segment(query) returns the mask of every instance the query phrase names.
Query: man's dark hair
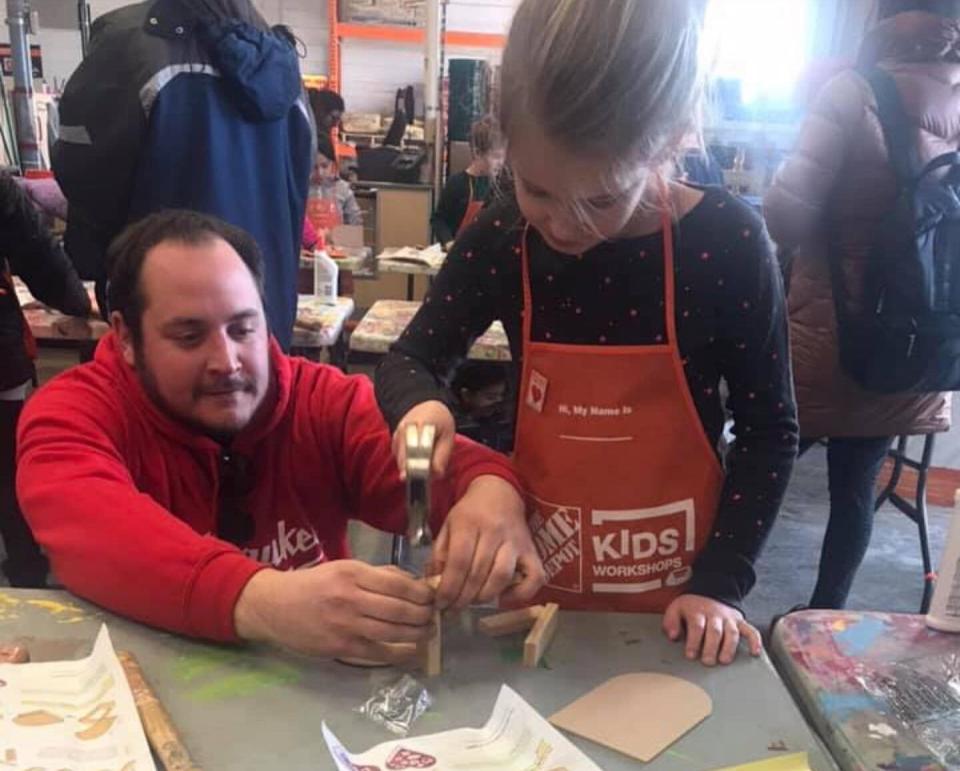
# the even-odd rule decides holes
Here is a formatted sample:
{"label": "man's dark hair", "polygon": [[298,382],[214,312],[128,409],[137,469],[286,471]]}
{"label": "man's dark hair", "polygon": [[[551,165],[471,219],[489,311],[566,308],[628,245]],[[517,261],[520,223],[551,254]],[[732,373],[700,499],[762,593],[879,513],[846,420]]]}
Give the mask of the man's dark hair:
{"label": "man's dark hair", "polygon": [[912,11],[921,11],[935,14],[949,18],[960,18],[960,0],[880,0],[878,11],[878,18],[882,20],[897,14]]}
{"label": "man's dark hair", "polygon": [[262,301],[264,300],[262,255],[256,240],[246,232],[212,216],[185,210],[166,210],[151,215],[130,226],[111,243],[107,253],[109,280],[107,292],[109,311],[119,311],[131,333],[135,346],[140,346],[142,339],[142,317],[147,300],[141,285],[142,268],[147,256],[155,247],[168,242],[197,246],[219,239],[229,244],[238,254],[250,272]]}
{"label": "man's dark hair", "polygon": [[309,89],[308,94],[311,107],[319,123],[319,117],[323,116],[335,111],[341,112],[345,112],[345,103],[341,95],[334,91],[329,89]]}

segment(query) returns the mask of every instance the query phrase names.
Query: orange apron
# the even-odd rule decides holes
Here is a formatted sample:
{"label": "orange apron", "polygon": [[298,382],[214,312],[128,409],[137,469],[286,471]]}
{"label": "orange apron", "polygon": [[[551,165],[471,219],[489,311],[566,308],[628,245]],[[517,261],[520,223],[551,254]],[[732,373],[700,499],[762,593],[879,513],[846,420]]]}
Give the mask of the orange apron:
{"label": "orange apron", "polygon": [[691,579],[693,562],[710,537],[724,479],[720,463],[704,431],[686,381],[677,344],[674,289],[673,234],[670,216],[663,214],[667,343],[642,346],[580,346],[531,341],[533,299],[525,233],[522,253],[524,301],[524,361],[517,419],[514,461],[530,495],[528,522],[549,580],[535,602],[555,602],[567,609],[633,612],[662,612]]}
{"label": "orange apron", "polygon": [[474,183],[472,177],[468,176],[468,183],[470,192],[467,206],[463,217],[457,229],[456,235],[458,235],[466,228],[474,222],[482,210],[485,204],[484,200],[476,200],[474,192]]}
{"label": "orange apron", "polygon": [[307,218],[318,233],[331,231],[336,227],[342,224],[342,220],[336,198],[321,195],[309,197],[307,204]]}

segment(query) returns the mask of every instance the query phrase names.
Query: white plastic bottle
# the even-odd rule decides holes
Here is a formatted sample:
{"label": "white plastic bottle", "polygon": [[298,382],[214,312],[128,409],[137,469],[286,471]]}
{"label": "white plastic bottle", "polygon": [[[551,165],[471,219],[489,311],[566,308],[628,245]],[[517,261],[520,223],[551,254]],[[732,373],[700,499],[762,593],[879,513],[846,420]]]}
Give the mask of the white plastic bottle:
{"label": "white plastic bottle", "polygon": [[960,633],[960,506],[956,506],[953,513],[938,577],[929,613],[925,619],[928,626],[939,631]]}
{"label": "white plastic bottle", "polygon": [[337,305],[339,267],[335,260],[331,258],[325,249],[325,241],[321,235],[314,251],[314,295],[319,298],[324,305]]}

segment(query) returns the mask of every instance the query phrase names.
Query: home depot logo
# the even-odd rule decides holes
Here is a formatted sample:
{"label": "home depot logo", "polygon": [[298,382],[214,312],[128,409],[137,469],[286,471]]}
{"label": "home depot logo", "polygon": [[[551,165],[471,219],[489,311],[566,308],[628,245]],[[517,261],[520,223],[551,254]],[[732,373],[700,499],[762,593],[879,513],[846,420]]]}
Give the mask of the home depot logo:
{"label": "home depot logo", "polygon": [[533,539],[546,573],[548,587],[564,591],[579,593],[583,591],[583,574],[582,508],[551,503],[532,497],[529,524]]}

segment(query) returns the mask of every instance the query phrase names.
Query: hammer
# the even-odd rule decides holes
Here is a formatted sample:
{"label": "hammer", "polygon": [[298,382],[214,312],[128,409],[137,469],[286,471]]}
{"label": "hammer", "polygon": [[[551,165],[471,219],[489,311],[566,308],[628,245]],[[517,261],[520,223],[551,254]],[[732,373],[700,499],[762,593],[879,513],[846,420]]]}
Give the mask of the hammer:
{"label": "hammer", "polygon": [[394,537],[392,564],[408,568],[416,575],[423,576],[430,557],[433,538],[429,522],[431,507],[430,494],[432,461],[436,435],[436,426],[428,424],[421,427],[409,424],[406,428],[406,499],[407,525],[405,537]]}

